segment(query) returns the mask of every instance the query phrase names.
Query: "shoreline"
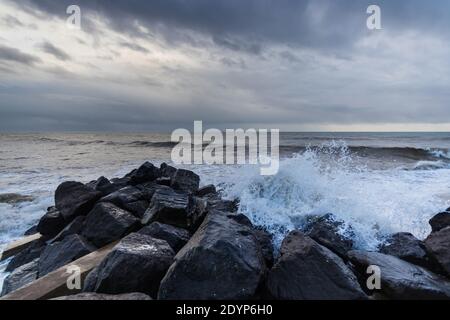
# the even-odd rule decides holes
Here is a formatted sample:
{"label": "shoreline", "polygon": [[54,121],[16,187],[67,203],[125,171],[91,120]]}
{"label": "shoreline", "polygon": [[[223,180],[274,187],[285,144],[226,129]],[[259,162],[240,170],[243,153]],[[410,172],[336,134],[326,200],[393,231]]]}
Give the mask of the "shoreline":
{"label": "shoreline", "polygon": [[[450,299],[450,283],[448,277],[450,273],[448,242],[450,238],[450,210],[436,215],[429,221],[433,232],[422,242],[409,233],[395,233],[375,252],[355,250],[351,227],[331,214],[308,217],[304,229],[289,232],[282,243],[278,253],[274,251],[272,235],[266,230],[254,226],[246,216],[238,212],[238,202],[223,199],[212,184],[199,188],[201,178],[193,172],[163,164],[159,168],[148,162],[123,177],[110,180],[103,177],[85,184],[77,182],[64,182],[55,191],[55,204],[27,234],[40,233],[43,238],[33,241],[30,246],[17,254],[9,262],[7,268],[11,273],[5,280],[3,295],[12,293],[21,287],[23,291],[39,279],[50,277],[53,272],[115,241],[120,241],[111,251],[87,276],[80,289],[85,294],[61,299],[126,299],[127,295],[139,292],[153,299],[173,300],[194,299],[203,300],[266,299],[289,300],[369,299],[380,296],[390,299]],[[366,268],[374,264],[381,269],[381,289],[369,290],[367,280],[372,274]]]}

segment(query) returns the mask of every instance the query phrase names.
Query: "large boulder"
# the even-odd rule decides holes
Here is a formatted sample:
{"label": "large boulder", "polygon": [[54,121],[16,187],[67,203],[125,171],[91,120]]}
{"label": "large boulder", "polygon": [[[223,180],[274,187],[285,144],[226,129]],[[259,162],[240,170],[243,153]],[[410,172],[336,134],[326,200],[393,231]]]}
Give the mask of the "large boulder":
{"label": "large boulder", "polygon": [[425,240],[425,244],[428,251],[432,259],[437,262],[444,272],[450,277],[450,227],[447,227],[436,232],[431,233]]}
{"label": "large boulder", "polygon": [[12,292],[32,282],[37,279],[38,275],[38,262],[39,258],[21,266],[16,269],[9,275],[5,278],[1,295],[2,296]]}
{"label": "large boulder", "polygon": [[141,229],[138,233],[150,236],[157,239],[161,239],[167,241],[167,242],[176,253],[189,241],[190,237],[190,232],[185,229],[180,228],[158,222],[154,222],[149,225]]}
{"label": "large boulder", "polygon": [[5,270],[6,272],[10,272],[16,269],[21,266],[26,264],[40,257],[41,254],[45,248],[46,242],[40,239],[39,239],[32,243],[26,248],[13,257],[8,264]]}
{"label": "large boulder", "polygon": [[198,175],[191,171],[183,169],[178,169],[175,173],[171,181],[171,187],[177,190],[180,190],[189,193],[195,193],[199,188],[200,178]]}
{"label": "large boulder", "polygon": [[130,184],[135,185],[147,182],[153,181],[160,177],[161,175],[160,169],[156,167],[152,164],[150,162],[146,162],[137,169],[129,173],[126,177],[130,178]]}
{"label": "large boulder", "polygon": [[78,259],[79,258],[88,254],[96,249],[84,239],[78,235],[70,235],[60,242],[53,243],[46,246],[39,259],[39,278],[61,267]]}
{"label": "large boulder", "polygon": [[127,186],[108,195],[99,200],[102,202],[108,202],[112,203],[121,208],[128,211],[137,217],[142,218],[145,212],[149,205],[150,198],[146,195],[148,194],[135,186]]}
{"label": "large boulder", "polygon": [[85,216],[78,216],[71,222],[57,235],[50,241],[51,243],[56,242],[62,241],[65,237],[75,234],[80,234],[84,226]]}
{"label": "large boulder", "polygon": [[446,211],[438,214],[429,220],[429,224],[430,224],[432,228],[432,232],[437,232],[445,228],[450,226],[450,208]]}
{"label": "large boulder", "polygon": [[274,260],[274,251],[272,235],[267,231],[263,229],[254,229],[253,232],[257,240],[260,245],[265,262],[267,267],[270,268],[273,266]]}
{"label": "large boulder", "polygon": [[175,192],[169,188],[164,188],[156,191],[151,200],[150,205],[143,217],[142,222],[144,225],[150,222],[156,221],[184,228],[188,227],[188,216],[192,208],[192,199],[188,194]]}
{"label": "large boulder", "polygon": [[91,188],[79,182],[69,181],[70,182],[65,182],[59,185],[55,192],[55,205],[67,222],[71,222],[76,216],[85,215],[90,211],[97,200],[101,197],[102,193]]}
{"label": "large boulder", "polygon": [[320,244],[326,247],[343,258],[345,258],[347,252],[353,249],[353,239],[354,234],[351,228],[342,221],[335,218],[333,214],[327,214],[323,216],[311,218],[304,231],[306,235],[310,237]]}
{"label": "large boulder", "polygon": [[400,259],[396,257],[376,252],[354,251],[350,251],[348,254],[350,260],[362,274],[369,276],[366,271],[369,266],[376,266],[380,268],[381,293],[388,298],[401,300],[426,299],[450,299],[450,284],[446,279],[423,268]]}
{"label": "large boulder", "polygon": [[165,240],[158,239],[142,234],[132,233],[126,237],[116,246],[93,272],[95,272],[94,276],[88,276],[90,283],[94,282],[94,286],[85,284],[85,288],[92,286],[95,292],[102,293],[115,294],[133,292],[142,292],[155,297],[159,287],[160,282],[169,267],[173,261],[174,252]]}
{"label": "large boulder", "polygon": [[218,211],[212,211],[206,217],[203,223],[189,241],[176,256],[175,260],[162,281],[158,295],[158,299],[180,300],[178,299],[222,300],[248,299],[254,298],[265,274],[266,268],[260,246],[251,229],[247,226],[232,219],[229,214]]}
{"label": "large boulder", "polygon": [[96,293],[89,292],[85,293],[80,293],[75,295],[65,296],[60,297],[52,299],[53,300],[76,301],[89,301],[102,300],[100,301],[106,300],[125,301],[129,300],[133,301],[144,300],[152,300],[151,296],[141,293],[130,293],[114,295],[106,294],[102,294]]}
{"label": "large boulder", "polygon": [[44,236],[48,238],[54,237],[56,235],[66,226],[66,222],[62,215],[60,211],[59,211],[54,207],[50,207],[47,212],[40,220],[37,225],[36,230]]}
{"label": "large boulder", "polygon": [[385,254],[392,255],[409,262],[426,267],[430,265],[429,258],[425,246],[423,242],[419,240],[410,233],[396,233],[389,236],[386,240],[381,246],[379,251]]}
{"label": "large boulder", "polygon": [[139,220],[130,213],[118,207],[111,203],[105,202],[101,202],[96,205],[86,218],[83,229],[81,233],[84,237],[98,247],[102,247],[112,242],[120,239],[137,228],[139,224]]}
{"label": "large boulder", "polygon": [[283,241],[280,251],[280,257],[270,272],[267,281],[267,290],[270,297],[275,299],[286,300],[346,300],[365,299],[366,296],[360,287],[357,278],[341,258],[325,247],[319,244],[309,237],[299,231],[292,231]]}

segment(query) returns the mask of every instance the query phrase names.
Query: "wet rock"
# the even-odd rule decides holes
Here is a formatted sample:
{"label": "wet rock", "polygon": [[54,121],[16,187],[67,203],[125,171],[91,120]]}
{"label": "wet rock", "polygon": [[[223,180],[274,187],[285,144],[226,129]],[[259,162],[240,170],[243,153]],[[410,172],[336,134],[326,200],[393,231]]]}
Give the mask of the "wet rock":
{"label": "wet rock", "polygon": [[51,207],[47,212],[40,220],[36,228],[38,232],[47,237],[51,238],[58,234],[65,226],[66,222],[62,215],[60,211],[53,207]]}
{"label": "wet rock", "polygon": [[6,272],[10,272],[18,268],[23,265],[27,264],[40,257],[41,254],[45,248],[46,243],[40,239],[35,241],[29,246],[20,252],[11,259],[5,270]]}
{"label": "wet rock", "polygon": [[39,278],[53,271],[90,253],[96,249],[84,239],[78,235],[70,235],[60,242],[58,242],[47,245],[40,256],[39,267]]}
{"label": "wet rock", "polygon": [[121,238],[136,229],[139,224],[139,220],[130,213],[118,207],[111,203],[105,202],[101,202],[96,205],[86,218],[83,230],[81,234],[89,241],[98,247],[102,247]]}
{"label": "wet rock", "polygon": [[5,278],[1,295],[2,296],[12,292],[32,282],[37,279],[38,275],[38,260],[40,259],[36,259],[24,265],[23,265],[16,269],[9,275]]}
{"label": "wet rock", "polygon": [[130,178],[130,184],[135,185],[147,182],[153,181],[160,177],[161,175],[159,168],[155,167],[152,163],[148,162],[146,162],[137,169],[128,174],[126,177]]}
{"label": "wet rock", "polygon": [[210,185],[205,186],[199,189],[195,194],[195,195],[199,197],[203,197],[207,195],[214,194],[218,193],[217,192],[216,188],[214,185],[210,184]]}
{"label": "wet rock", "polygon": [[96,283],[94,288],[94,292],[114,294],[132,292],[143,292],[155,297],[159,287],[160,282],[169,267],[173,261],[174,252],[165,240],[158,239],[142,234],[133,233],[124,238],[108,255],[97,268],[96,273]]}
{"label": "wet rock", "polygon": [[75,234],[80,234],[80,233],[84,226],[85,216],[78,216],[70,223],[57,235],[50,241],[52,243],[61,241],[66,237]]}
{"label": "wet rock", "polygon": [[59,297],[50,300],[64,300],[68,301],[73,300],[78,301],[78,300],[82,301],[85,300],[89,301],[98,300],[106,300],[125,301],[130,300],[134,301],[141,300],[152,300],[150,296],[142,293],[130,293],[114,295],[105,294],[91,293],[82,293],[74,295]]}
{"label": "wet rock", "polygon": [[450,283],[442,277],[435,274],[421,267],[410,263],[393,256],[375,252],[355,251],[350,251],[348,254],[350,260],[362,274],[367,275],[366,270],[369,265],[374,265],[379,267],[381,272],[381,288],[380,293],[391,299],[406,300],[419,299],[450,299]]}
{"label": "wet rock", "polygon": [[350,227],[347,227],[344,222],[336,219],[333,214],[325,214],[327,215],[312,218],[307,225],[304,231],[306,235],[307,235],[322,245],[326,247],[343,258],[345,258],[347,252],[353,248],[353,242],[352,238],[354,235]]}
{"label": "wet rock", "polygon": [[156,180],[156,183],[160,185],[169,186],[171,185],[171,178],[167,177],[161,177]]}
{"label": "wet rock", "polygon": [[356,277],[343,261],[341,258],[325,247],[319,244],[309,237],[298,231],[292,231],[284,240],[280,252],[280,258],[269,273],[267,284],[267,289],[270,297],[283,300],[344,300],[365,299],[366,296],[361,289]]}
{"label": "wet rock", "polygon": [[162,281],[158,295],[159,299],[177,300],[181,299],[222,300],[249,299],[255,297],[266,270],[260,247],[252,231],[248,226],[239,223],[232,219],[225,212],[213,211],[208,214],[200,227],[190,240],[175,257],[175,262],[170,268]]}
{"label": "wet rock", "polygon": [[274,250],[272,240],[272,235],[268,232],[266,230],[260,229],[255,229],[253,232],[257,240],[260,245],[265,262],[267,267],[270,268],[273,266],[274,260]]}
{"label": "wet rock", "polygon": [[186,229],[178,228],[170,225],[164,224],[158,222],[154,222],[149,225],[141,229],[138,233],[150,236],[157,239],[161,239],[166,241],[174,251],[174,252],[178,252],[189,240],[191,235]]}
{"label": "wet rock", "polygon": [[90,211],[97,200],[101,197],[102,193],[91,188],[81,183],[70,181],[69,182],[65,182],[59,185],[55,193],[55,205],[67,222],[71,222],[76,217],[80,215],[86,215]]}
{"label": "wet rock", "polygon": [[149,199],[147,193],[138,188],[134,186],[128,186],[112,193],[107,196],[100,199],[100,202],[109,202],[114,204],[120,208],[128,211],[138,218],[142,218],[145,212],[149,205]]}
{"label": "wet rock", "polygon": [[208,200],[208,210],[214,210],[226,212],[237,212],[238,210],[239,205],[239,201],[238,199],[232,200],[214,199],[210,199],[212,200]]}
{"label": "wet rock", "polygon": [[450,226],[450,208],[445,212],[439,213],[429,220],[429,224],[430,224],[432,228],[432,232],[437,232],[445,228]]}
{"label": "wet rock", "polygon": [[187,222],[188,229],[192,231],[190,232],[195,232],[201,224],[203,221],[208,211],[208,202],[202,198],[197,197],[193,197],[192,200],[192,208],[188,211]]}
{"label": "wet rock", "polygon": [[105,196],[122,188],[122,184],[114,184],[110,182],[107,178],[102,176],[96,180],[92,181],[86,185],[88,186],[88,187],[94,190],[101,192],[102,196]]}
{"label": "wet rock", "polygon": [[160,167],[161,175],[164,177],[173,178],[177,170],[175,167],[165,164],[167,163],[162,163]]}
{"label": "wet rock", "polygon": [[425,241],[424,241],[427,249],[432,259],[437,262],[444,272],[450,277],[450,227],[447,227],[436,232],[431,233]]}
{"label": "wet rock", "polygon": [[34,234],[38,233],[37,226],[38,225],[34,225],[24,232],[24,236],[34,235]]}
{"label": "wet rock", "polygon": [[188,215],[192,208],[191,198],[186,193],[178,193],[168,188],[162,189],[156,191],[153,196],[149,207],[145,213],[141,223],[144,225],[154,221],[160,222],[183,228],[188,227]]}
{"label": "wet rock", "polygon": [[380,252],[386,254],[390,255],[395,256],[403,260],[419,265],[426,267],[430,265],[429,259],[424,243],[416,238],[410,233],[397,233],[388,237],[385,242],[380,248]]}
{"label": "wet rock", "polygon": [[177,190],[180,190],[189,193],[195,193],[199,188],[200,178],[198,175],[191,171],[182,169],[178,169],[174,175],[171,182],[171,187]]}

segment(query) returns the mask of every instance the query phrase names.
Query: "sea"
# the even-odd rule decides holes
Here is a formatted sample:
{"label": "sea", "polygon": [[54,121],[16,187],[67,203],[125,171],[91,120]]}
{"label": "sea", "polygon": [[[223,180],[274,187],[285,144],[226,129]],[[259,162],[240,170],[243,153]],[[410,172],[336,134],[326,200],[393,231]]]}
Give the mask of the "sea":
{"label": "sea", "polygon": [[[430,231],[428,220],[434,215],[450,207],[450,133],[280,133],[280,168],[275,176],[261,176],[258,165],[183,165],[201,176],[201,185],[215,184],[226,199],[240,198],[240,211],[249,217],[255,225],[264,227],[273,234],[275,246],[279,246],[285,234],[291,230],[301,228],[308,216],[332,213],[339,219],[345,222],[342,233],[351,228],[356,247],[374,251],[387,235],[396,232],[410,232],[420,239],[426,238]],[[170,141],[170,134],[142,133],[28,133],[24,134],[0,134],[0,251],[8,243],[21,237],[25,231],[36,223],[50,205],[54,205],[54,191],[61,182],[70,180],[88,182],[102,176],[110,178],[121,177],[147,160],[157,165],[163,162],[171,164],[171,151],[175,144]],[[0,265],[0,286],[7,274],[3,271],[8,260]]]}

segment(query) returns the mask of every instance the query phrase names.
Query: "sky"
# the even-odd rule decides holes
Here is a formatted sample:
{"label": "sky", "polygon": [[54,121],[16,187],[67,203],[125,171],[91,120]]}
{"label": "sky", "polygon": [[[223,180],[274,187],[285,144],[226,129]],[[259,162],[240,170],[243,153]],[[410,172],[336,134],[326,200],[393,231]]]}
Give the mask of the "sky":
{"label": "sky", "polygon": [[[0,131],[151,131],[168,132],[177,128],[191,128],[194,120],[202,120],[205,128],[275,128],[285,131],[450,131],[450,1],[388,0],[152,0],[147,1],[129,0],[69,0],[0,0]],[[377,4],[381,10],[381,30],[369,30],[366,25],[368,5]],[[81,30],[67,27],[67,7],[74,4],[81,8]]]}

